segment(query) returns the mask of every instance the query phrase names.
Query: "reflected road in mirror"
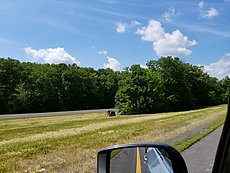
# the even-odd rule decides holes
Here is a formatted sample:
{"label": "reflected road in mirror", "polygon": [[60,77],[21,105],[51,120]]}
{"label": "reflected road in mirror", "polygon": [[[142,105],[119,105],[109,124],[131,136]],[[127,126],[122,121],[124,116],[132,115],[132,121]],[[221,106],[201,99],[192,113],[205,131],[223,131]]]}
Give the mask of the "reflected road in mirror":
{"label": "reflected road in mirror", "polygon": [[165,173],[173,173],[173,170],[170,159],[166,151],[155,148],[137,147],[132,147],[134,148],[129,148],[119,149],[113,150],[110,155],[110,172],[113,173]]}

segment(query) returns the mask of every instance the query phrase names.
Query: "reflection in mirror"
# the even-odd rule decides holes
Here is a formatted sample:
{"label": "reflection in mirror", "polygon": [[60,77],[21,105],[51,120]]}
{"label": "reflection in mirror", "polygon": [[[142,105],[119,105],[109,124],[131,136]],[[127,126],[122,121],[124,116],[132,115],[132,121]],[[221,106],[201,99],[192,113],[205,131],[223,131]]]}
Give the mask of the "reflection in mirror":
{"label": "reflection in mirror", "polygon": [[149,147],[132,147],[134,148],[129,148],[117,149],[113,150],[110,154],[110,173],[173,173],[173,169],[171,161],[169,155],[165,150],[157,148]]}

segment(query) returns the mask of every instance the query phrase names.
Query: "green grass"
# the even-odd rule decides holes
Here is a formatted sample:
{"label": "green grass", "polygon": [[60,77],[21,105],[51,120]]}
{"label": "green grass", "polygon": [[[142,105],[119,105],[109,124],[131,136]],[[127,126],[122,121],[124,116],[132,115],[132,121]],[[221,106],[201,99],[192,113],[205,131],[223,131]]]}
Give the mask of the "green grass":
{"label": "green grass", "polygon": [[174,148],[175,148],[180,152],[181,152],[187,149],[192,145],[200,140],[204,137],[208,135],[208,134],[212,132],[217,128],[219,127],[224,123],[225,117],[222,117],[206,125],[206,127],[203,131],[199,131],[196,133],[186,136],[186,137],[179,140],[171,144]]}
{"label": "green grass", "polygon": [[162,142],[180,135],[201,125],[205,127],[205,132],[198,132],[172,144],[181,151],[210,132],[223,123],[226,113],[226,105],[222,105],[205,109],[183,112],[179,112],[155,114],[124,116],[119,115],[115,117],[107,117],[105,113],[96,113],[50,117],[42,117],[7,120],[0,120],[0,172],[35,172],[44,166],[48,172],[94,172],[96,165],[96,154],[99,149],[107,146],[124,143],[143,142]]}
{"label": "green grass", "polygon": [[110,154],[110,158],[112,158],[116,156],[116,155],[122,151],[122,149],[115,149],[117,150],[112,150],[112,152]]}

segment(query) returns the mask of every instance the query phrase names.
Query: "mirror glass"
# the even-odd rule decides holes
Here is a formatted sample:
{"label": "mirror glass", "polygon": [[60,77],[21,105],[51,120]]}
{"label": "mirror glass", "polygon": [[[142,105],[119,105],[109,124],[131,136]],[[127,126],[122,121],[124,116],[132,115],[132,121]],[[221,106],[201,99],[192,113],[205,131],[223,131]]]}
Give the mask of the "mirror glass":
{"label": "mirror glass", "polygon": [[168,154],[165,150],[157,148],[147,147],[132,147],[134,148],[129,148],[117,149],[113,150],[110,154],[110,172],[113,173],[173,173],[173,169],[172,164],[170,158]]}

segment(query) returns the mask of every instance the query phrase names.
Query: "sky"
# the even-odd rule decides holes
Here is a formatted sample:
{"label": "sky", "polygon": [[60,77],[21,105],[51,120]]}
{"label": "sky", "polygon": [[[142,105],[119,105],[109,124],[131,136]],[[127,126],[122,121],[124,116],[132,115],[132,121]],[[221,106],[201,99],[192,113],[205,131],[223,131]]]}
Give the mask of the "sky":
{"label": "sky", "polygon": [[65,63],[70,64],[74,63],[82,67],[92,67],[96,69],[103,68],[110,68],[114,70],[121,70],[134,64],[139,64],[143,67],[146,67],[146,62],[150,60],[156,60],[163,56],[169,56],[178,57],[184,62],[196,65],[204,66],[205,71],[212,76],[221,79],[226,76],[230,76],[230,0],[209,0],[203,1],[193,0],[194,1],[183,0],[87,0],[0,0],[0,58],[15,58],[23,62],[50,63]]}

